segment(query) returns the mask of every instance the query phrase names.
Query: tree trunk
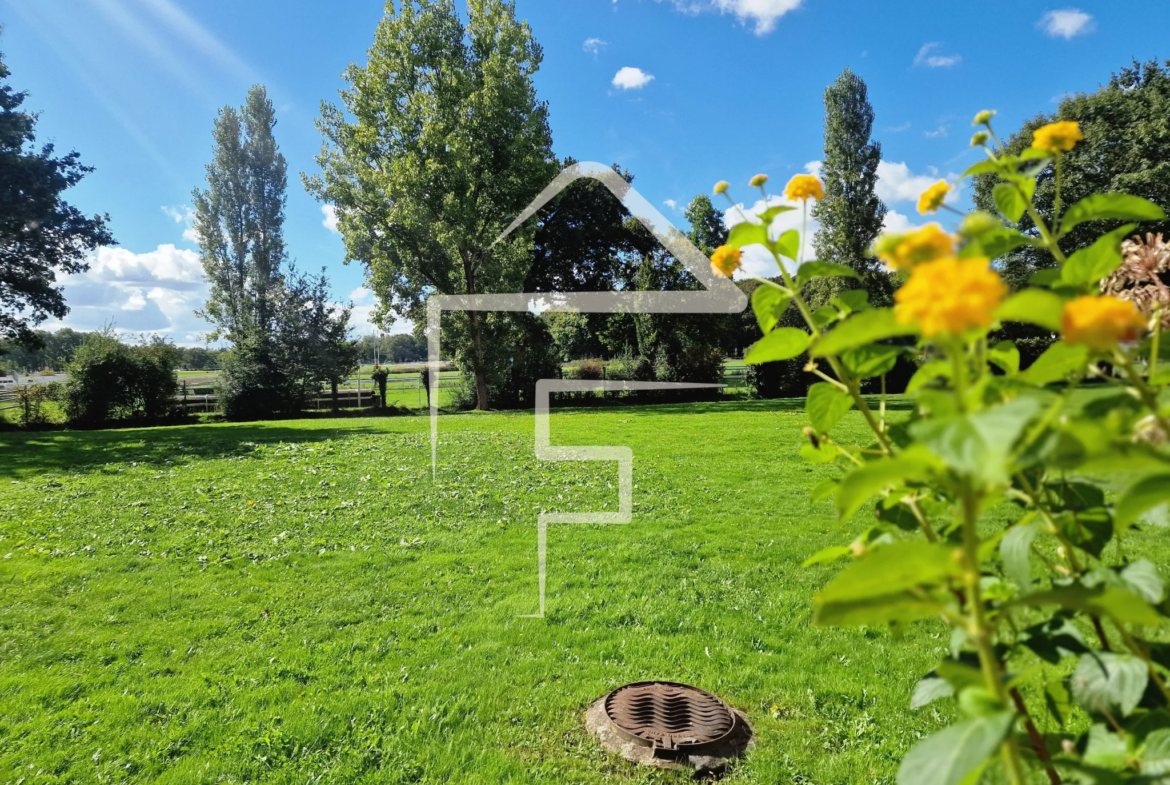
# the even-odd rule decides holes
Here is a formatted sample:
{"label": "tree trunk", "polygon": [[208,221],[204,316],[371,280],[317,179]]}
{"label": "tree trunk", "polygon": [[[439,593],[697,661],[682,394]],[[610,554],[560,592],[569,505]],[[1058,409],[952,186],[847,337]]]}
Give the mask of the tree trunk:
{"label": "tree trunk", "polygon": [[338,393],[338,382],[334,379],[331,383],[332,409],[335,414],[339,411]]}
{"label": "tree trunk", "polygon": [[486,381],[486,372],[484,366],[484,360],[482,338],[482,328],[478,311],[470,311],[469,316],[474,348],[473,367],[475,377],[477,397],[476,409],[484,411],[488,410],[488,393]]}

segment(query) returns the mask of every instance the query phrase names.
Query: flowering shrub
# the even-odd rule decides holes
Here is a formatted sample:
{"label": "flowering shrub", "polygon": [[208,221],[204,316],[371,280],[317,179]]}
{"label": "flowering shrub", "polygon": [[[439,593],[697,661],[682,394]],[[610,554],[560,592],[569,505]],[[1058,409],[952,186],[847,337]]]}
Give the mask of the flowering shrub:
{"label": "flowering shrub", "polygon": [[[1159,517],[1170,500],[1170,422],[1162,394],[1170,380],[1162,337],[1165,297],[1102,294],[1102,282],[1121,292],[1122,242],[1136,227],[1128,222],[1067,257],[1059,240],[1084,222],[1162,220],[1164,211],[1143,199],[1116,193],[1094,195],[1064,209],[1059,199],[1061,156],[1082,139],[1077,123],[1058,123],[1035,130],[1033,147],[1018,156],[1007,155],[992,129],[993,112],[980,112],[973,142],[988,154],[963,175],[995,174],[997,216],[981,211],[964,216],[955,235],[936,225],[879,238],[873,251],[906,278],[891,309],[870,308],[864,291],[846,291],[814,311],[801,292],[816,277],[857,275],[849,266],[800,259],[800,231],[769,234],[771,220],[791,206],[776,206],[734,227],[713,262],[725,275],[735,271],[742,246],[762,245],[779,263],[784,284],[762,281],[751,302],[764,337],[746,354],[749,365],[810,355],[806,370],[819,378],[807,395],[804,459],[840,470],[810,491],[813,502],[833,498],[840,520],[848,520],[872,499],[877,519],[853,542],[813,554],[806,564],[852,560],[814,599],[813,624],[828,626],[897,626],[932,617],[951,626],[951,655],[920,681],[911,700],[915,708],[949,696],[958,701],[959,721],[916,744],[897,774],[900,785],[975,783],[994,767],[1005,781],[1170,782],[1170,645],[1155,640],[1170,610],[1160,572],[1127,545],[1127,534]],[[884,376],[907,349],[886,340],[916,336],[921,364],[907,388],[915,404],[908,421],[888,421],[884,394],[875,405],[860,393],[863,381]],[[1060,266],[1037,274],[1025,290],[1010,294],[991,261],[1026,243],[1049,252]],[[1012,341],[989,342],[988,333],[1006,321],[1028,322],[1062,336],[1025,371]],[[835,441],[836,423],[855,406],[873,431],[866,445]],[[1032,204],[1037,176],[1050,166],[1056,177],[1055,215],[1041,216]],[[918,206],[923,215],[953,209],[944,202],[953,185],[942,181],[924,192]],[[1159,250],[1128,242],[1129,267],[1149,272],[1160,264]],[[804,204],[824,193],[816,179],[799,174],[786,191]],[[808,330],[777,326],[789,307],[798,308]],[[1011,511],[1006,529],[987,520],[990,509]],[[1027,212],[1037,231],[1024,235],[1014,226]],[[1042,736],[1036,720],[1044,712],[1044,724],[1058,733]],[[1090,391],[1079,388],[1086,379],[1099,381]],[[766,176],[752,180],[764,191]]]}

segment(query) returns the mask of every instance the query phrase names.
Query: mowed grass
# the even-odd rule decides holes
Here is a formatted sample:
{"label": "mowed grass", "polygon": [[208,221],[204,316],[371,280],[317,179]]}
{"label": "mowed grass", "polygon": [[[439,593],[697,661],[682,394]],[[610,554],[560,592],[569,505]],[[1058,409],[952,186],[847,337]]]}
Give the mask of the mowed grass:
{"label": "mowed grass", "polygon": [[[547,618],[518,618],[537,610],[537,513],[617,509],[615,465],[536,462],[531,413],[442,416],[437,479],[432,481],[428,422],[424,417],[309,421],[78,433],[0,434],[0,783],[584,783],[685,782],[683,774],[638,769],[601,751],[581,725],[589,702],[624,682],[675,679],[714,691],[747,713],[756,728],[756,747],[726,778],[733,783],[892,783],[899,759],[920,737],[941,726],[949,707],[908,708],[913,686],[948,650],[943,625],[922,622],[897,639],[880,630],[826,630],[809,627],[811,597],[840,566],[800,567],[809,553],[848,540],[862,522],[836,526],[829,503],[809,504],[808,489],[832,471],[799,460],[802,403],[779,401],[553,411],[553,444],[628,445],[634,450],[634,520],[629,526],[559,525],[550,529]],[[851,414],[840,437],[861,436],[862,420]],[[1162,565],[1166,549],[1152,541],[1142,545]]]}

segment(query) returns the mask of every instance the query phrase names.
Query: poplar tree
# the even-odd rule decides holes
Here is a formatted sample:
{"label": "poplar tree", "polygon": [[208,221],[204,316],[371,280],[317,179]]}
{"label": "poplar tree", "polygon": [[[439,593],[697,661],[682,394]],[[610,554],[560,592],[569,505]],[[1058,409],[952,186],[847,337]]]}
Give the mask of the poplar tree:
{"label": "poplar tree", "polygon": [[[857,271],[874,304],[890,300],[892,289],[889,277],[869,250],[882,228],[887,209],[875,192],[881,155],[880,143],[871,140],[874,111],[868,99],[866,82],[847,68],[826,88],[824,99],[825,108],[824,155],[820,174],[825,190],[825,198],[816,203],[811,214],[821,223],[813,243],[819,260],[847,265]],[[823,279],[838,287],[848,279]]]}

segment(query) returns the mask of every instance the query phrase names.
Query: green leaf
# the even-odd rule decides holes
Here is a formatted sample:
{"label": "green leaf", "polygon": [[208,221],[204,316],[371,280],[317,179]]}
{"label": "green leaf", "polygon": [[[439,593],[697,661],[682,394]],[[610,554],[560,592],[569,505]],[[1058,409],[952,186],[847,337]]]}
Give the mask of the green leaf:
{"label": "green leaf", "polygon": [[816,484],[810,492],[810,502],[815,504],[828,499],[836,493],[838,488],[838,481],[830,478],[821,481]]}
{"label": "green leaf", "polygon": [[1160,574],[1153,563],[1145,559],[1141,559],[1128,565],[1121,570],[1120,577],[1134,592],[1153,605],[1159,605],[1165,597],[1165,586]]}
{"label": "green leaf", "polygon": [[950,468],[960,474],[979,479],[988,484],[1006,483],[1011,465],[1010,456],[1011,448],[1028,422],[1042,406],[1035,398],[1021,397],[973,415],[945,417],[918,421],[911,426],[910,433]]}
{"label": "green leaf", "polygon": [[803,459],[814,464],[826,464],[834,461],[837,454],[835,449],[828,445],[823,444],[818,448],[806,442],[801,448],[800,453]]}
{"label": "green leaf", "polygon": [[804,352],[812,341],[811,336],[802,329],[787,327],[775,329],[749,348],[744,358],[745,364],[752,365],[795,358]]}
{"label": "green leaf", "polygon": [[1015,343],[1009,339],[998,342],[988,350],[987,360],[1001,369],[1009,376],[1018,375],[1020,363],[1020,353]]}
{"label": "green leaf", "polygon": [[875,344],[859,347],[842,353],[841,358],[843,365],[850,374],[858,378],[867,378],[885,375],[894,369],[898,357],[904,351],[901,347],[886,345]]}
{"label": "green leaf", "polygon": [[807,567],[819,564],[830,563],[850,554],[853,549],[849,546],[829,546],[819,551],[811,556],[802,563],[802,567]]}
{"label": "green leaf", "polygon": [[1170,773],[1170,729],[1162,728],[1149,733],[1140,752],[1140,764],[1142,775],[1164,775]]}
{"label": "green leaf", "polygon": [[796,209],[795,207],[781,205],[777,205],[768,208],[762,213],[759,216],[765,226],[769,226],[775,217],[780,214]]}
{"label": "green leaf", "polygon": [[848,277],[861,280],[857,272],[852,268],[842,264],[818,261],[809,261],[800,265],[797,273],[796,282],[797,288],[802,287],[810,281],[817,278],[832,277]]}
{"label": "green leaf", "polygon": [[1079,584],[1072,584],[1027,595],[1011,602],[1010,604],[1040,607],[1055,605],[1093,615],[1108,615],[1121,622],[1156,626],[1161,620],[1153,608],[1136,594],[1116,588],[1104,586],[1087,587]]}
{"label": "green leaf", "polygon": [[1061,280],[1062,270],[1058,267],[1053,267],[1040,270],[1032,275],[1028,280],[1029,286],[1047,287]]}
{"label": "green leaf", "polygon": [[1075,700],[1089,713],[1098,715],[1105,712],[1127,716],[1134,710],[1141,699],[1148,682],[1148,669],[1144,662],[1135,656],[1108,652],[1089,652],[1081,657],[1070,681],[1071,692]]}
{"label": "green leaf", "polygon": [[1082,760],[1086,765],[1119,768],[1125,767],[1128,762],[1128,752],[1125,740],[1120,736],[1111,732],[1109,728],[1103,723],[1096,723],[1090,729],[1087,737],[1085,750]]}
{"label": "green leaf", "polygon": [[1060,234],[1064,235],[1076,226],[1087,221],[1111,219],[1133,221],[1160,221],[1165,219],[1165,213],[1160,207],[1142,198],[1120,193],[1094,194],[1078,202],[1068,209],[1061,222]]}
{"label": "green leaf", "polygon": [[752,294],[752,307],[762,333],[767,334],[775,327],[786,310],[791,300],[789,291],[783,287],[771,282],[763,282]]}
{"label": "green leaf", "polygon": [[1026,201],[1015,185],[1003,181],[993,188],[993,196],[995,203],[1000,212],[1011,222],[1018,222],[1026,209]]}
{"label": "green leaf", "polygon": [[852,396],[835,385],[825,382],[818,382],[809,388],[806,403],[806,410],[812,425],[818,433],[827,433],[838,423],[842,416],[852,408],[853,404]]}
{"label": "green leaf", "polygon": [[1015,230],[1004,228],[983,233],[978,237],[977,242],[981,253],[976,255],[982,255],[991,260],[997,259],[1017,248],[1031,243],[1031,238]]}
{"label": "green leaf", "polygon": [[998,162],[993,160],[988,159],[975,163],[966,169],[961,176],[961,180],[974,175],[993,173],[998,172],[1001,168]]}
{"label": "green leaf", "polygon": [[1062,267],[1062,281],[1072,286],[1078,286],[1095,284],[1103,278],[1111,273],[1121,264],[1122,258],[1121,243],[1136,225],[1131,223],[1104,235],[1095,241],[1092,245],[1075,252]]}
{"label": "green leaf", "polygon": [[1008,530],[1000,544],[1000,550],[1005,572],[1010,579],[1024,592],[1030,591],[1032,582],[1030,558],[1032,544],[1039,530],[1039,526],[1036,522],[1022,526],[1018,525]]}
{"label": "green leaf", "polygon": [[845,309],[852,312],[857,312],[869,309],[870,307],[868,302],[869,292],[864,289],[855,289],[842,292],[833,300],[838,303]]}
{"label": "green leaf", "polygon": [[995,318],[1001,321],[1010,321],[1034,324],[1058,333],[1062,327],[1062,318],[1064,307],[1064,300],[1049,290],[1030,288],[1020,291],[1008,297],[999,308]]}
{"label": "green leaf", "polygon": [[841,315],[836,308],[830,305],[824,305],[813,312],[813,321],[819,328],[823,328],[840,318]]}
{"label": "green leaf", "polygon": [[795,261],[798,257],[800,242],[799,232],[794,229],[790,229],[781,234],[776,243],[776,250],[779,255],[791,259]]}
{"label": "green leaf", "polygon": [[918,709],[940,698],[954,696],[954,687],[946,680],[937,676],[928,676],[918,681],[911,699],[911,709]]}
{"label": "green leaf", "polygon": [[922,386],[939,377],[951,378],[953,374],[953,364],[944,360],[936,360],[922,364],[911,378],[906,389],[906,394],[910,395],[916,392]]}
{"label": "green leaf", "polygon": [[1143,478],[1124,491],[1116,503],[1114,517],[1114,528],[1120,534],[1126,532],[1146,512],[1165,503],[1170,501],[1170,474],[1158,474]]}
{"label": "green leaf", "polygon": [[1059,341],[1048,348],[1029,368],[1022,372],[1021,379],[1027,383],[1040,386],[1066,379],[1084,368],[1088,361],[1089,348],[1080,344],[1075,346]]}
{"label": "green leaf", "polygon": [[845,569],[814,598],[814,604],[820,604],[863,599],[925,586],[936,586],[952,578],[961,578],[961,567],[953,556],[955,550],[947,545],[917,541],[900,541],[872,550],[865,556]]}
{"label": "green leaf", "polygon": [[734,248],[740,248],[757,244],[769,247],[769,241],[767,229],[763,225],[747,221],[744,221],[733,226],[729,232],[727,245]]}
{"label": "green leaf", "polygon": [[933,463],[919,454],[904,453],[894,458],[875,460],[855,469],[842,479],[836,500],[838,515],[843,520],[850,518],[864,503],[882,490],[909,480],[923,480],[928,476]]}
{"label": "green leaf", "polygon": [[994,754],[1012,729],[1016,715],[1009,710],[990,716],[973,718],[957,723],[922,740],[904,757],[897,775],[897,785],[961,785],[970,773],[977,770]]}
{"label": "green leaf", "polygon": [[854,314],[833,328],[828,334],[821,337],[811,349],[810,356],[817,357],[839,354],[844,351],[891,337],[917,334],[917,329],[913,326],[898,322],[892,309],[873,309]]}

